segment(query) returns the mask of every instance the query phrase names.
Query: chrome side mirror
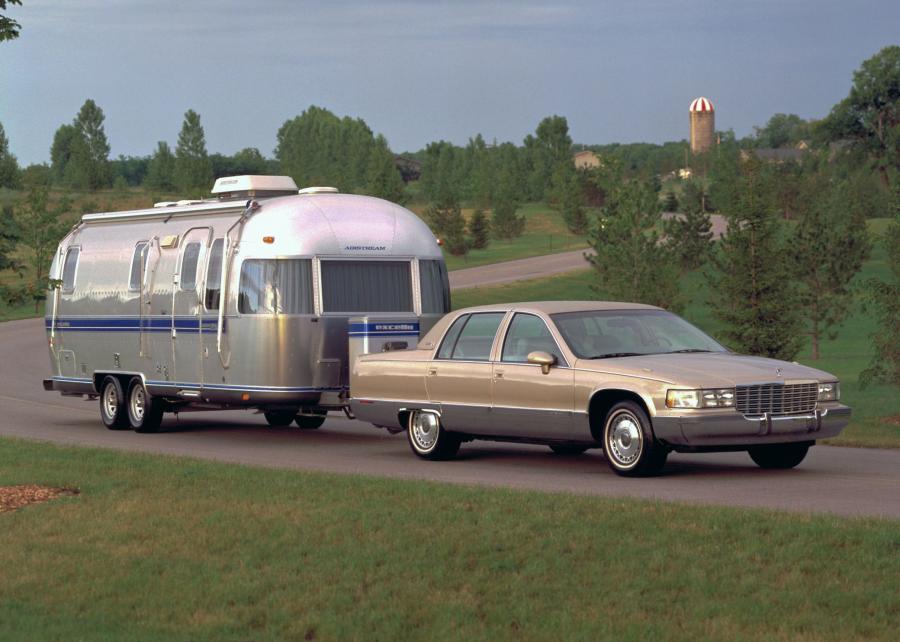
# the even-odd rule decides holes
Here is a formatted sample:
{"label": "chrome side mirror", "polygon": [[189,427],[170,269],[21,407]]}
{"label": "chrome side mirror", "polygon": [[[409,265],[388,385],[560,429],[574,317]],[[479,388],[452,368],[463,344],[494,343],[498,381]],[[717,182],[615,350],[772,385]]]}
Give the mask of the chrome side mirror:
{"label": "chrome side mirror", "polygon": [[546,375],[549,374],[550,368],[557,363],[557,358],[553,355],[544,351],[535,351],[527,354],[527,362],[533,364],[540,365],[541,367],[542,374]]}

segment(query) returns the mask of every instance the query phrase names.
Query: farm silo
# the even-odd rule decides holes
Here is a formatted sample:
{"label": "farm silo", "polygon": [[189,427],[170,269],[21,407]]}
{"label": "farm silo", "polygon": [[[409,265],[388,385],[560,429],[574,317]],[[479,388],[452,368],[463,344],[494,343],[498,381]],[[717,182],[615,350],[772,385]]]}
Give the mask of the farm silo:
{"label": "farm silo", "polygon": [[699,97],[691,102],[689,110],[690,120],[690,145],[692,154],[707,152],[712,146],[714,141],[715,119],[713,103],[704,97]]}

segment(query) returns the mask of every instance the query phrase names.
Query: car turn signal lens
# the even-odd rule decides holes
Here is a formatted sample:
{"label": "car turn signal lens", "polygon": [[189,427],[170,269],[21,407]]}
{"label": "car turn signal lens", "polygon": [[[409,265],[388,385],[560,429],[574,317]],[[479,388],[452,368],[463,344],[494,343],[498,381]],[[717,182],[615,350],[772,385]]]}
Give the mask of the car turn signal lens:
{"label": "car turn signal lens", "polygon": [[667,390],[666,405],[669,408],[717,408],[734,406],[734,388],[718,389],[678,390]]}
{"label": "car turn signal lens", "polygon": [[840,391],[839,382],[835,381],[830,382],[822,382],[818,384],[818,401],[838,401],[840,398]]}

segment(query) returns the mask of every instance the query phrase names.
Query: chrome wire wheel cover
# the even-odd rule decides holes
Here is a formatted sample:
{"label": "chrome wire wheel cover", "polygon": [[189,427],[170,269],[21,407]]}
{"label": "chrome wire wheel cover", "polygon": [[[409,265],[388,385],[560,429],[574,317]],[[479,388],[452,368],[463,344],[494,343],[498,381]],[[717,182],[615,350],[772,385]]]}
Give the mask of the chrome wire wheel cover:
{"label": "chrome wire wheel cover", "polygon": [[103,411],[110,419],[115,418],[118,411],[118,397],[115,385],[111,382],[106,385],[103,394]]}
{"label": "chrome wire wheel cover", "polygon": [[635,465],[643,450],[643,433],[638,419],[630,412],[626,410],[620,410],[609,419],[606,432],[606,440],[607,454],[619,468],[629,468]]}
{"label": "chrome wire wheel cover", "polygon": [[437,442],[439,434],[439,421],[437,416],[433,413],[421,412],[415,412],[412,419],[411,426],[411,436],[414,444],[417,449],[423,452],[429,452],[434,448]]}
{"label": "chrome wire wheel cover", "polygon": [[138,421],[142,421],[144,416],[145,406],[145,392],[142,385],[139,384],[135,386],[132,392],[130,402],[132,417]]}

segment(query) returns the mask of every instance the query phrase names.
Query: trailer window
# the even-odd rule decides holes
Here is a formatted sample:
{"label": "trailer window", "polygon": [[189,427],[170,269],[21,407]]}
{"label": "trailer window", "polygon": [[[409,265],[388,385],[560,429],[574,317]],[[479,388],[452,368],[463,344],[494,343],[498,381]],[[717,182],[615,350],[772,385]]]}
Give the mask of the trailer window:
{"label": "trailer window", "polygon": [[243,262],[241,272],[238,304],[239,312],[243,314],[313,314],[312,272],[310,259],[250,259]]}
{"label": "trailer window", "polygon": [[132,259],[129,281],[129,289],[135,291],[140,290],[142,285],[144,273],[146,269],[149,252],[147,251],[148,245],[147,240],[136,243]]}
{"label": "trailer window", "polygon": [[321,264],[323,308],[323,312],[413,312],[411,276],[411,265],[409,261],[357,261],[323,260]]}
{"label": "trailer window", "polygon": [[419,260],[419,268],[421,285],[422,307],[422,314],[435,313],[444,314],[450,311],[450,294],[448,274],[443,260]]}
{"label": "trailer window", "polygon": [[191,291],[196,288],[196,277],[201,244],[197,242],[193,242],[186,245],[183,253],[180,278],[181,285],[181,289]]}
{"label": "trailer window", "polygon": [[208,260],[206,275],[206,284],[204,302],[207,310],[218,310],[219,306],[221,279],[222,259],[224,239],[215,239],[210,249]]}
{"label": "trailer window", "polygon": [[71,292],[74,290],[77,265],[80,252],[80,248],[76,247],[72,247],[67,250],[64,262],[62,281],[62,292]]}

